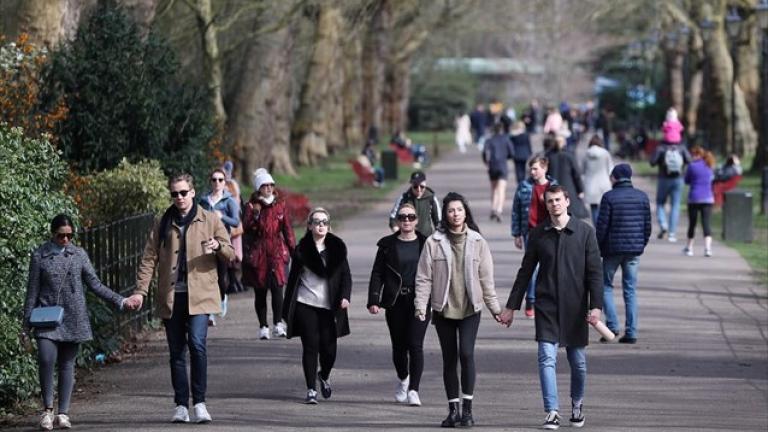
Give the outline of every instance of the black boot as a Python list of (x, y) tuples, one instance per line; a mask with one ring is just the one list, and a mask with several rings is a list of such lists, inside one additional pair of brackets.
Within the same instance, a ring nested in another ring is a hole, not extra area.
[(463, 427), (470, 427), (474, 426), (474, 421), (472, 413), (472, 399), (462, 399), (462, 412), (460, 420), (460, 425)]
[(452, 428), (456, 426), (460, 421), (459, 412), (459, 402), (449, 402), (449, 413), (445, 420), (442, 420), (441, 427), (448, 427)]

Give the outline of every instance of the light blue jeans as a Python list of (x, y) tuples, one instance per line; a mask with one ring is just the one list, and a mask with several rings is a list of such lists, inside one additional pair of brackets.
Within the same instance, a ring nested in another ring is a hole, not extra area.
[(637, 277), (639, 262), (639, 257), (634, 255), (615, 255), (603, 258), (604, 305), (603, 310), (606, 320), (606, 324), (614, 333), (618, 333), (619, 328), (619, 324), (613, 297), (613, 283), (614, 275), (620, 266), (622, 270), (622, 289), (626, 312), (625, 333), (626, 337), (637, 338), (637, 306), (636, 295)]
[[(559, 411), (556, 370), (557, 359), (558, 343), (538, 341), (538, 366), (544, 406), (546, 412), (555, 410)], [(568, 346), (566, 350), (571, 372), (570, 392), (572, 401), (582, 401), (584, 397), (587, 371), (586, 362), (586, 347), (572, 347)]]
[[(669, 232), (669, 236), (675, 236), (680, 212), (680, 203), (684, 182), (683, 176), (672, 178), (663, 177), (659, 176), (657, 186), (656, 208), (657, 214), (657, 218), (660, 228)], [(665, 208), (665, 204), (668, 198), (672, 201), (668, 219)]]

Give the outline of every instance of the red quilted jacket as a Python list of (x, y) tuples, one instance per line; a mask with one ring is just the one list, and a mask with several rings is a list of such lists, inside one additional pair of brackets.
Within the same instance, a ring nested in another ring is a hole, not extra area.
[(271, 204), (267, 205), (256, 197), (252, 197), (246, 207), (243, 219), (244, 229), (244, 247), (246, 251), (243, 269), (243, 276), (245, 284), (259, 288), (265, 287), (269, 272), (273, 273), (278, 284), (283, 287), (287, 281), (286, 268), (295, 247), (295, 237), (286, 207), (285, 201), (276, 198)]

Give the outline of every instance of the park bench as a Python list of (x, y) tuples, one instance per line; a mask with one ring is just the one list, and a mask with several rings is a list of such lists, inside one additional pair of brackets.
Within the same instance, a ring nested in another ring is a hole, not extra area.
[(413, 154), (409, 148), (405, 147), (401, 147), (394, 143), (390, 143), (391, 150), (394, 150), (397, 155), (399, 163), (405, 165), (409, 165), (414, 163), (414, 159)]
[(714, 206), (717, 208), (721, 207), (724, 201), (724, 193), (729, 191), (733, 189), (738, 185), (742, 178), (742, 176), (735, 176), (725, 181), (713, 182), (712, 187), (714, 198)]
[(354, 159), (351, 159), (348, 161), (357, 177), (357, 184), (364, 186), (373, 186), (375, 180), (374, 173), (367, 167), (362, 164), (358, 161)]

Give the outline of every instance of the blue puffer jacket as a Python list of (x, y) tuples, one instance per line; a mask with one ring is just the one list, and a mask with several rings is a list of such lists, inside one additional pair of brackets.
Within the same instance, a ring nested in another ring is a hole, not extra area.
[(651, 216), (648, 196), (643, 192), (633, 187), (630, 179), (622, 179), (615, 183), (612, 190), (605, 193), (602, 198), (596, 230), (596, 234), (602, 257), (620, 254), (641, 255), (648, 242), (651, 231)]
[[(528, 224), (529, 212), (534, 181), (530, 176), (521, 183), (518, 186), (514, 196), (513, 203), (511, 221), (511, 235), (515, 237), (527, 235), (529, 230)], [(547, 179), (550, 185), (558, 185), (557, 181), (547, 174)]]

